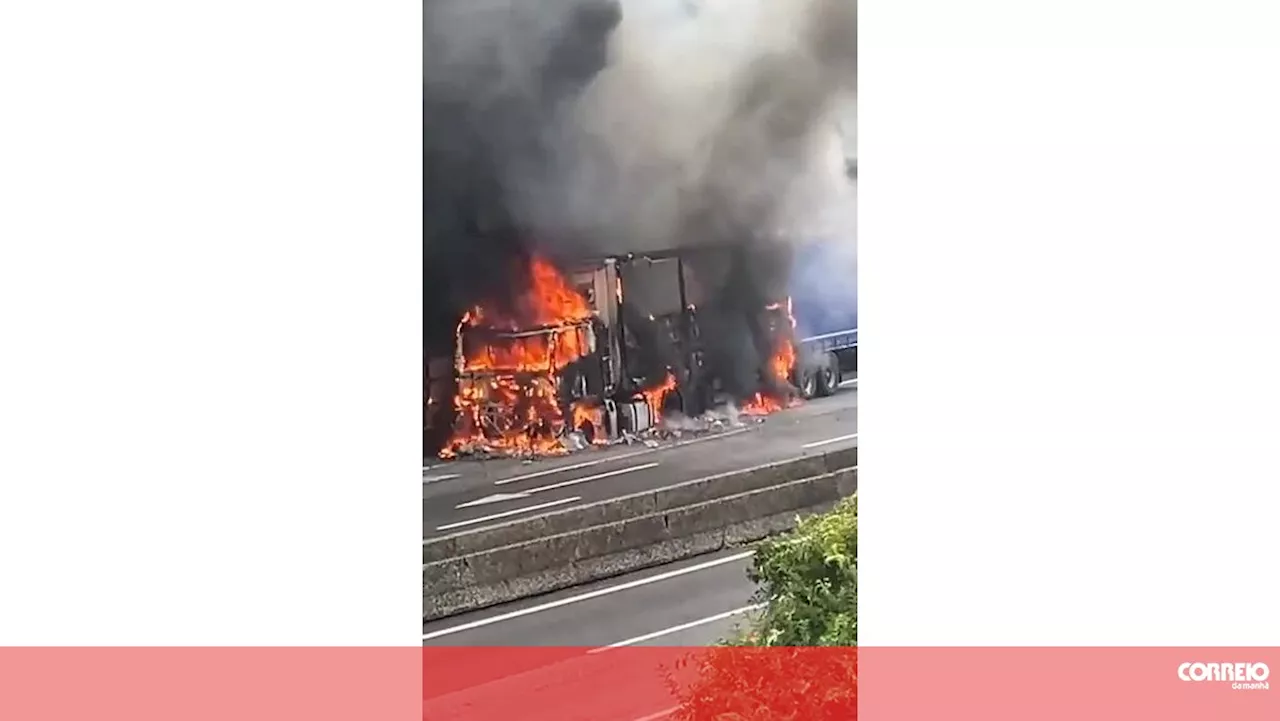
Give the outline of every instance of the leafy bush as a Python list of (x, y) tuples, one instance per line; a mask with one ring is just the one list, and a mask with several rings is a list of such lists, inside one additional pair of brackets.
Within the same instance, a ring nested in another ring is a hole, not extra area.
[(857, 497), (847, 499), (829, 513), (802, 520), (792, 532), (763, 543), (757, 552), (749, 575), (759, 586), (755, 599), (766, 607), (749, 625), (719, 647), (690, 655), (680, 666), (693, 673), (691, 684), (671, 684), (682, 705), (672, 718), (676, 721), (746, 721), (760, 719), (783, 721), (814, 721), (856, 718), (857, 560)]
[(793, 532), (762, 543), (755, 556), (750, 576), (760, 586), (756, 595), (757, 602), (766, 604), (763, 613), (742, 636), (730, 643), (769, 646), (857, 646), (857, 500), (855, 496), (841, 502), (832, 512), (803, 519)]

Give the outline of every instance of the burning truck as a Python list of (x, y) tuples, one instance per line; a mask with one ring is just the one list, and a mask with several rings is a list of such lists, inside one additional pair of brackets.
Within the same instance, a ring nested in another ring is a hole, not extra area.
[[(771, 412), (838, 385), (837, 348), (802, 340), (809, 324), (787, 285), (793, 247), (760, 229), (788, 227), (781, 200), (802, 193), (796, 180), (815, 167), (834, 102), (851, 90), (856, 73), (856, 13), (846, 0), (684, 5), (680, 12), (658, 13), (650, 0), (424, 0), (424, 179), (424, 456), (553, 453), (646, 431), (668, 416), (697, 416), (726, 404), (755, 415)], [(753, 37), (756, 31), (777, 35), (770, 41), (726, 45), (718, 40)]]
[(761, 415), (798, 403), (805, 367), (799, 360), (789, 299), (781, 288), (778, 298), (733, 292), (745, 287), (734, 275), (743, 271), (742, 247), (705, 247), (581, 260), (559, 266), (534, 254), (525, 260), (524, 290), (504, 309), (477, 304), (457, 323), (449, 367), (437, 357), (429, 402), (439, 411), (427, 420), (447, 424), (450, 432), (438, 454), (447, 458), (476, 452), (539, 455), (565, 452), (577, 444), (599, 444), (657, 427), (666, 415), (695, 416), (731, 403), (746, 414)]

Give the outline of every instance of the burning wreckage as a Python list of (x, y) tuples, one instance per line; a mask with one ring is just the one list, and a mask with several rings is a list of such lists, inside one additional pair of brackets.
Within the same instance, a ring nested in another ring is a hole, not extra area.
[[(828, 284), (788, 279), (797, 245), (752, 229), (786, 228), (780, 203), (795, 178), (818, 164), (819, 146), (810, 140), (828, 132), (828, 111), (856, 76), (856, 22), (853, 3), (840, 0), (756, 4), (771, 13), (763, 16), (736, 2), (705, 9), (682, 3), (673, 14), (648, 13), (654, 2), (613, 0), (425, 0), (424, 13), (424, 456), (558, 454), (589, 445), (714, 425), (709, 416), (762, 415), (834, 388), (856, 337), (856, 323), (814, 322), (804, 316), (805, 288), (829, 290)], [(744, 28), (787, 28), (770, 45), (726, 53), (704, 37), (726, 37)], [(662, 61), (678, 46), (707, 72), (701, 81)], [(843, 265), (818, 262), (833, 285), (852, 282)], [(794, 285), (802, 332), (795, 332), (789, 285)], [(614, 120), (644, 117), (643, 127)]]
[[(438, 455), (446, 459), (464, 455), (550, 455), (657, 434), (675, 434), (739, 423), (738, 416), (762, 416), (800, 402), (805, 373), (814, 374), (798, 354), (789, 299), (756, 298), (754, 314), (726, 306), (724, 293), (710, 292), (707, 275), (722, 274), (742, 248), (705, 248), (611, 257), (567, 265), (564, 272), (545, 257), (532, 256), (522, 263), (524, 289), (506, 310), (481, 304), (467, 311), (456, 327), (451, 364), (436, 358), (427, 405), (442, 404), (427, 419), (448, 422), (451, 432)], [(751, 346), (724, 342), (729, 327)], [(703, 303), (712, 327), (703, 329)]]

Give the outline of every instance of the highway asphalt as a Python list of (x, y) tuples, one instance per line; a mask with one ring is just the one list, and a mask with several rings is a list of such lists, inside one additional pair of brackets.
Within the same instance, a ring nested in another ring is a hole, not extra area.
[(734, 550), (708, 555), (583, 586), (428, 623), (423, 626), (423, 645), (448, 646), (540, 646), (601, 648), (614, 645), (673, 646), (707, 646), (726, 636), (753, 611), (755, 587), (746, 576), (750, 561), (750, 550)]
[(497, 523), (653, 489), (729, 471), (857, 445), (857, 382), (826, 398), (812, 400), (799, 407), (778, 412), (756, 422), (708, 436), (661, 444), (656, 449), (640, 444), (587, 450), (559, 458), (528, 462), (510, 459), (442, 462), (423, 469), (423, 539), (480, 528)]

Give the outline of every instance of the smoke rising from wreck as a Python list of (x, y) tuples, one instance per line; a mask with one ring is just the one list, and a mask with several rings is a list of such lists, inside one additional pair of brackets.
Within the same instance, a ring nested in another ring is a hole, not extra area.
[[(742, 397), (758, 385), (757, 369), (766, 355), (756, 323), (759, 309), (787, 292), (786, 244), (815, 233), (853, 238), (852, 227), (830, 211), (848, 191), (843, 172), (833, 172), (830, 153), (835, 118), (856, 91), (856, 6), (854, 0), (538, 0), (424, 0), (424, 222), (425, 338), (428, 354), (449, 354), (458, 318), (478, 302), (509, 307), (521, 296), (528, 259), (536, 253), (562, 265), (584, 257), (710, 245), (734, 248), (733, 261), (690, 262), (705, 287), (699, 316), (710, 358), (730, 392)], [(664, 360), (657, 352), (651, 362), (659, 369)]]

